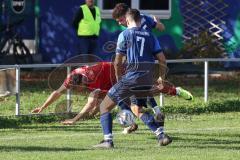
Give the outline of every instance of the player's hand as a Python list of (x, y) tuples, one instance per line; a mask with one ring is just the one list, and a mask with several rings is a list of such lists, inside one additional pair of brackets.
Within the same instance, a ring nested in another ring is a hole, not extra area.
[(165, 30), (165, 26), (164, 25), (160, 20), (159, 18), (153, 15), (152, 16), (152, 17), (154, 21), (155, 23), (156, 21), (156, 25), (155, 28), (160, 31), (164, 31)]
[(36, 108), (30, 112), (34, 113), (38, 113), (42, 112), (43, 109), (40, 107)]
[(159, 18), (153, 15), (152, 16), (153, 20), (156, 22), (160, 22)]
[(62, 124), (67, 125), (71, 125), (75, 124), (76, 121), (72, 119), (66, 119), (66, 120), (61, 122)]

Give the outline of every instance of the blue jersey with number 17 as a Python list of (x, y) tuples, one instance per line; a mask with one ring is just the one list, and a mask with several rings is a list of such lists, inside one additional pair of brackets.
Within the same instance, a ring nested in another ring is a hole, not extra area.
[(151, 33), (146, 30), (145, 30), (140, 27), (133, 27), (135, 28), (126, 29), (125, 31), (121, 32), (118, 38), (116, 53), (125, 55), (127, 58), (127, 69), (126, 67), (127, 76), (137, 75), (141, 75), (143, 73), (154, 71), (153, 70), (155, 58), (155, 55), (161, 52), (161, 48), (157, 40)]

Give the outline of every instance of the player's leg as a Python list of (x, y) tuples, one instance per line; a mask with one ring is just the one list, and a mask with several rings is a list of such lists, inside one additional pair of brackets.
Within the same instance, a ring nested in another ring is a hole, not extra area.
[[(143, 108), (141, 107), (143, 106), (139, 106), (135, 104), (133, 104), (132, 103), (131, 108), (133, 112), (138, 118), (142, 120), (145, 125), (153, 132), (158, 136), (159, 134), (163, 134), (162, 130), (158, 130), (159, 126), (156, 122), (154, 118), (154, 116), (147, 112), (144, 112)], [(157, 133), (154, 132), (159, 132)]]
[(111, 148), (115, 147), (113, 145), (112, 126), (112, 117), (110, 111), (114, 108), (116, 104), (118, 104), (125, 99), (131, 96), (133, 92), (129, 91), (129, 87), (126, 84), (125, 80), (122, 79), (116, 83), (108, 92), (108, 93), (100, 105), (100, 115), (101, 113), (100, 120), (103, 131), (104, 136), (104, 140), (100, 142), (100, 144), (93, 146), (96, 148)]
[(161, 91), (162, 93), (173, 96), (178, 96), (184, 98), (186, 100), (193, 100), (193, 95), (188, 91), (180, 87), (178, 87), (172, 86), (168, 84), (164, 84), (164, 86), (162, 90)]
[(112, 128), (112, 116), (110, 112), (115, 106), (116, 104), (107, 94), (106, 96), (103, 100), (100, 105), (100, 112), (101, 116), (100, 117), (100, 121), (102, 128), (104, 136), (104, 138), (99, 144), (92, 146), (95, 148), (112, 148), (114, 147), (113, 143)]
[(163, 113), (161, 112), (160, 108), (157, 104), (157, 103), (154, 98), (155, 97), (150, 96), (148, 98), (147, 96), (147, 101), (150, 106), (151, 106), (153, 111), (155, 115), (155, 119), (158, 124), (159, 122), (159, 125), (163, 127), (164, 125), (164, 121), (165, 117)]
[(184, 98), (186, 100), (193, 100), (193, 95), (188, 91), (180, 87), (176, 87), (176, 94), (180, 97)]
[[(135, 101), (131, 101), (134, 103), (131, 106), (132, 111), (134, 112), (137, 117), (141, 119), (146, 126), (156, 135), (158, 139), (159, 145), (164, 146), (170, 144), (172, 141), (170, 137), (164, 133), (164, 126), (160, 126), (160, 123), (156, 122), (153, 115), (148, 112), (144, 112), (142, 106), (140, 106), (140, 103), (144, 105), (142, 97), (141, 99), (137, 98)], [(145, 105), (146, 103), (146, 98), (144, 98), (145, 100)]]
[(164, 81), (164, 83), (162, 84), (158, 84), (153, 87), (153, 94), (156, 95), (160, 93), (166, 94), (172, 96), (178, 96), (184, 98), (186, 100), (193, 100), (193, 95), (188, 91), (180, 87), (176, 87), (172, 84), (170, 82)]
[(91, 116), (96, 116), (100, 111), (100, 105), (103, 99), (99, 98), (97, 102), (97, 103), (89, 113), (89, 116), (93, 117)]
[(144, 107), (148, 106), (146, 104), (146, 100), (148, 99), (144, 98), (131, 98), (132, 102), (131, 109), (136, 116), (144, 122), (144, 124), (148, 126), (148, 128), (154, 132), (157, 130), (158, 126), (154, 118), (154, 116), (153, 116), (149, 113), (148, 112), (144, 112), (143, 107)]
[[(121, 110), (128, 110), (132, 112), (131, 108), (130, 105), (131, 107), (131, 102), (129, 98), (119, 103), (118, 105)], [(134, 122), (131, 126), (125, 127), (122, 132), (124, 134), (129, 134), (137, 130), (138, 129), (138, 125)]]
[(97, 89), (93, 91), (89, 94), (89, 95), (87, 103), (81, 111), (82, 112), (80, 112), (82, 116), (79, 117), (79, 119), (83, 118), (90, 115), (88, 114), (97, 110), (99, 111), (99, 105), (100, 107), (99, 100), (101, 99), (100, 94), (101, 94), (101, 90)]
[(94, 116), (99, 113), (100, 113), (100, 105), (103, 100), (105, 97), (107, 93), (107, 92), (101, 90), (101, 92), (99, 92), (96, 104), (95, 105), (92, 110), (91, 110), (89, 114), (91, 115), (89, 116)]

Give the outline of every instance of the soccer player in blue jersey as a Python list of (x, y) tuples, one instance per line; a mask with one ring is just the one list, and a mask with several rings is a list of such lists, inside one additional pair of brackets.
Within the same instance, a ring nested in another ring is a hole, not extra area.
[[(160, 80), (159, 78), (159, 83), (161, 84), (163, 88), (161, 90), (162, 93), (174, 96), (178, 96), (183, 98), (187, 100), (192, 100), (193, 98), (192, 94), (189, 92), (180, 87), (169, 86), (162, 82), (163, 81), (165, 77), (165, 73), (164, 69), (166, 69), (167, 68), (165, 64), (166, 63), (163, 63), (162, 70), (162, 74)], [(162, 32), (165, 28), (165, 26), (161, 23), (157, 17), (141, 14), (141, 28), (150, 32), (151, 32), (154, 28)], [(112, 14), (113, 19), (115, 19), (119, 24), (120, 25), (127, 26), (126, 18), (126, 14), (129, 9), (129, 6), (124, 3), (118, 3), (114, 8)], [(136, 100), (139, 105), (143, 106), (147, 106), (147, 101), (153, 109), (154, 112), (156, 116), (156, 119), (161, 123), (159, 124), (164, 125), (164, 116), (153, 97), (147, 97), (149, 98), (145, 98)], [(136, 129), (136, 124), (133, 124), (135, 125), (125, 128), (124, 131), (125, 133), (129, 132), (130, 133)], [(138, 112), (137, 108), (134, 109), (135, 114), (139, 113)], [(165, 62), (165, 56), (161, 56), (163, 62), (164, 60)]]
[[(152, 31), (152, 29), (156, 28), (157, 30), (162, 31), (166, 28), (165, 27), (159, 20), (156, 16), (152, 16), (141, 14), (141, 28), (150, 31)], [(118, 23), (120, 25), (127, 27), (126, 16), (125, 16), (127, 11), (129, 10), (129, 6), (124, 3), (118, 3), (114, 8), (112, 14), (113, 19), (115, 19)]]
[[(93, 147), (100, 148), (113, 148), (112, 123), (112, 117), (110, 111), (118, 104), (126, 99), (130, 98), (134, 100), (152, 94), (149, 92), (154, 83), (153, 76), (155, 57), (161, 65), (162, 59), (163, 54), (160, 47), (158, 42), (154, 36), (149, 32), (141, 28), (141, 17), (139, 11), (135, 9), (129, 9), (126, 14), (126, 20), (128, 28), (119, 35), (116, 52), (115, 65), (115, 69), (116, 77), (118, 82), (109, 90), (106, 96), (100, 105), (100, 114), (101, 112), (100, 120), (103, 131), (104, 136), (104, 140), (100, 142), (101, 143)], [(147, 112), (143, 113), (142, 111), (138, 116), (148, 127), (157, 137), (159, 145), (164, 146), (170, 144), (172, 141), (170, 137), (163, 132), (163, 128), (155, 121), (154, 116)], [(122, 62), (124, 57), (128, 58), (127, 59), (127, 63), (126, 74), (122, 76)], [(132, 101), (132, 104), (136, 106), (135, 101)]]

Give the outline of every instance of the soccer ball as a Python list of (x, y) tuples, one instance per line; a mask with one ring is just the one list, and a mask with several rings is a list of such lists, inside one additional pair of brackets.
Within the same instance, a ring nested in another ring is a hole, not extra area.
[(117, 115), (116, 118), (119, 124), (125, 127), (131, 126), (134, 122), (135, 124), (135, 118), (132, 112), (128, 110), (124, 109), (125, 110), (121, 110)]

